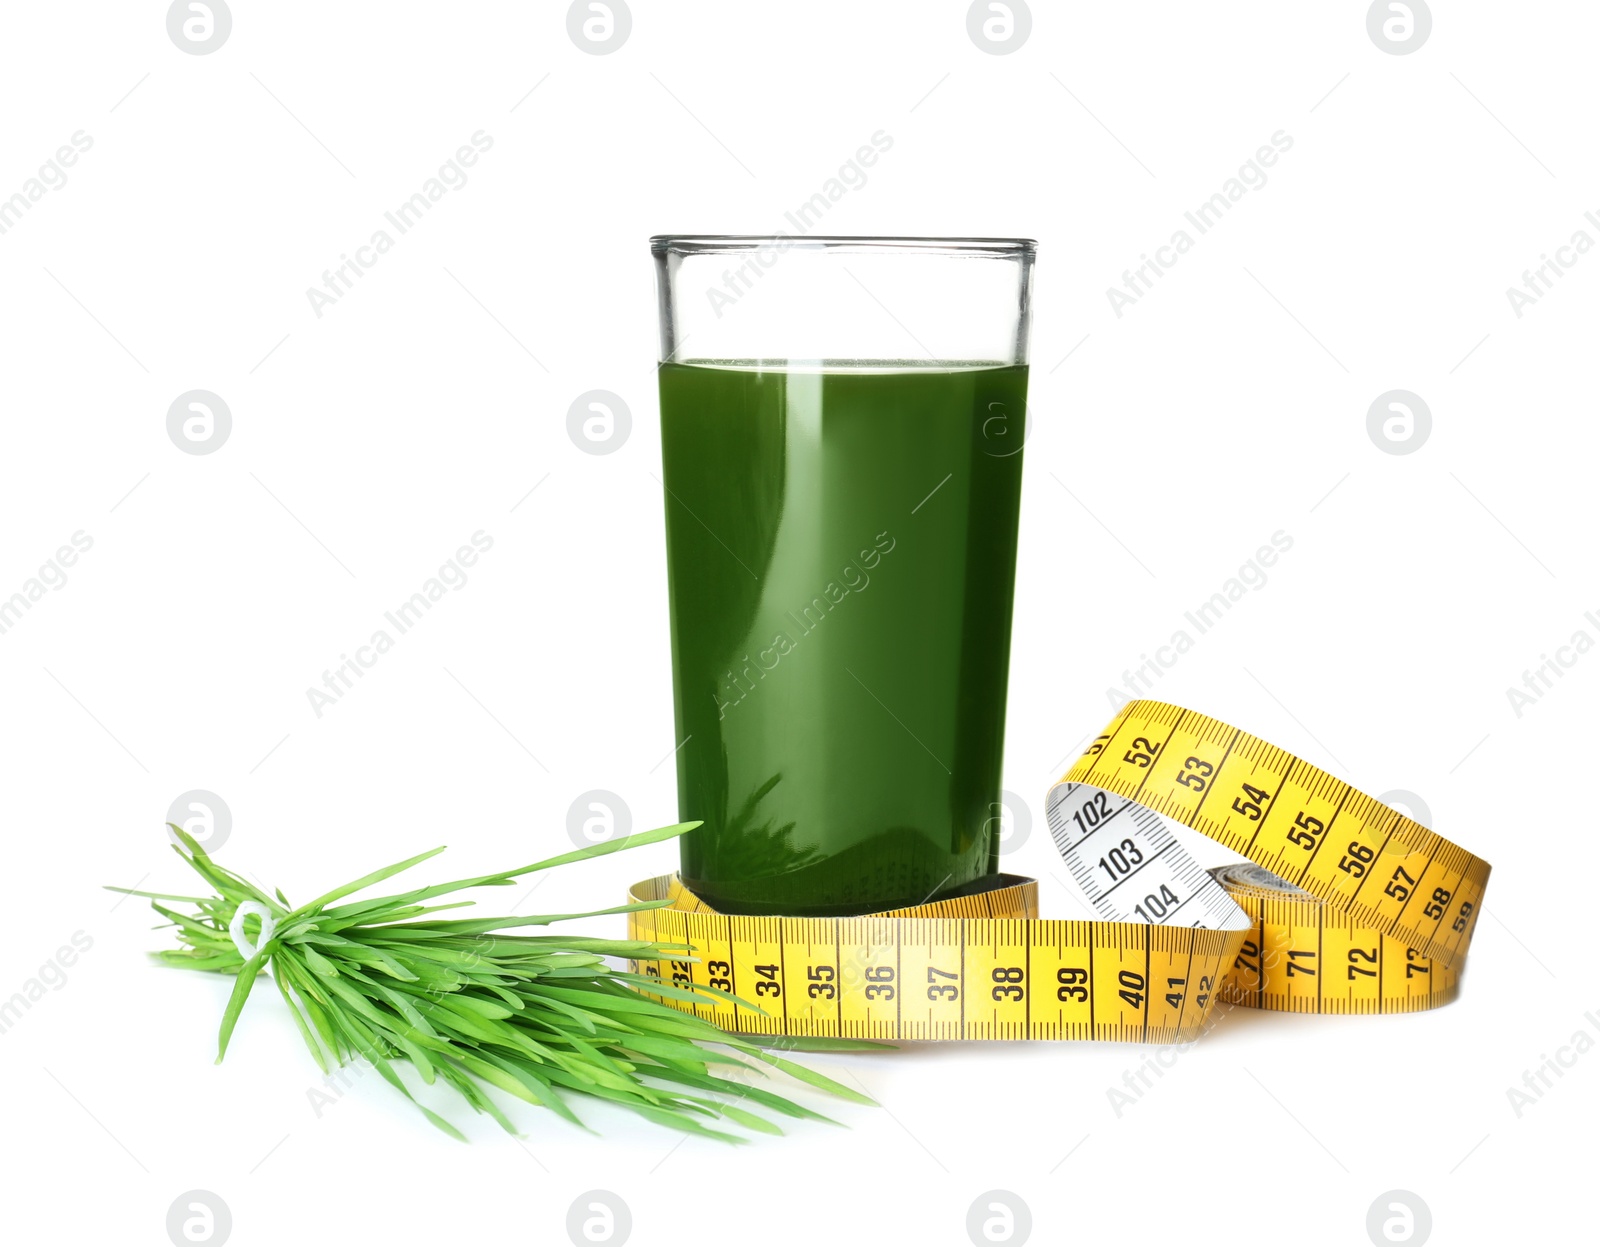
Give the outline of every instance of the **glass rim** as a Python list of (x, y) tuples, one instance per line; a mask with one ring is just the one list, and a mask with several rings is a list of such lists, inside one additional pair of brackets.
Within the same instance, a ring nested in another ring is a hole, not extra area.
[(780, 245), (786, 250), (799, 249), (889, 253), (901, 252), (959, 256), (1034, 257), (1037, 247), (1036, 239), (1023, 238), (888, 236), (800, 236), (780, 234), (776, 235), (655, 235), (650, 238), (652, 254), (659, 257), (742, 253)]

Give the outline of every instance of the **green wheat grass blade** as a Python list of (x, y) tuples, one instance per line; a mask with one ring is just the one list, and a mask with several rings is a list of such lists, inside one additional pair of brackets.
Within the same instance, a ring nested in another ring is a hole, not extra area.
[[(568, 1100), (573, 1097), (606, 1100), (666, 1128), (726, 1142), (748, 1141), (724, 1125), (760, 1134), (783, 1133), (767, 1115), (826, 1122), (832, 1120), (769, 1089), (712, 1074), (712, 1068), (762, 1076), (774, 1068), (803, 1085), (855, 1103), (872, 1104), (871, 1099), (772, 1050), (860, 1051), (883, 1046), (861, 1041), (802, 1041), (736, 1036), (665, 1002), (733, 998), (699, 985), (680, 988), (614, 965), (612, 960), (651, 961), (685, 955), (682, 946), (554, 933), (510, 934), (506, 932), (659, 908), (665, 900), (530, 917), (438, 918), (436, 912), (473, 904), (470, 899), (428, 904), (451, 893), (515, 883), (519, 877), (670, 839), (700, 824), (679, 823), (564, 853), (511, 870), (420, 887), (388, 896), (349, 899), (439, 855), (438, 848), (392, 863), (292, 908), (281, 889), (269, 894), (215, 862), (193, 838), (175, 826), (176, 852), (216, 893), (209, 897), (113, 888), (148, 900), (177, 945), (152, 954), (165, 965), (236, 976), (219, 1025), (217, 1059), (222, 1062), (259, 978), (270, 977), (313, 1059), (325, 1074), (356, 1059), (366, 1061), (431, 1124), (457, 1139), (466, 1138), (455, 1124), (418, 1099), (401, 1071), (407, 1067), (422, 1084), (442, 1087), (513, 1134), (517, 1128), (490, 1093), (499, 1093), (583, 1125)], [(229, 931), (241, 904), (259, 904), (271, 914), (276, 928), (252, 956), (242, 955)]]

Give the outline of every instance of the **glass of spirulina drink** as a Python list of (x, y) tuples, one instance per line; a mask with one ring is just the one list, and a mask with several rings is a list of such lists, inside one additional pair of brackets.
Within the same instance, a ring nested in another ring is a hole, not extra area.
[(653, 237), (661, 326), (659, 381), (680, 818), (704, 823), (681, 840), (681, 879), (712, 907), (731, 913), (816, 915), (870, 912), (950, 896), (995, 871), (1001, 827), (1001, 765), (1023, 450), (1033, 241), (1016, 239)]

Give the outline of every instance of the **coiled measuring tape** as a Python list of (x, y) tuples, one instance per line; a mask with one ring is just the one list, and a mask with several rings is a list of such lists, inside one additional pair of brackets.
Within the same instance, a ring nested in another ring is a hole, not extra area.
[[(1454, 1000), (1490, 870), (1488, 863), (1311, 764), (1225, 723), (1172, 705), (1138, 700), (1125, 706), (1049, 793), (1046, 820), (1070, 876), (1100, 920), (1041, 919), (1034, 881), (1004, 876), (978, 893), (858, 918), (758, 917), (716, 913), (669, 875), (634, 886), (630, 899), (667, 905), (629, 913), (629, 938), (683, 950), (680, 958), (633, 962), (636, 970), (694, 995), (661, 998), (728, 1030), (753, 1035), (890, 1040), (1075, 1039), (1186, 1042), (1206, 1031), (1221, 1002), (1292, 1012), (1378, 1014), (1432, 1008)], [(1250, 863), (1204, 871), (1184, 849), (1177, 828), (1187, 827), (1239, 852)]]

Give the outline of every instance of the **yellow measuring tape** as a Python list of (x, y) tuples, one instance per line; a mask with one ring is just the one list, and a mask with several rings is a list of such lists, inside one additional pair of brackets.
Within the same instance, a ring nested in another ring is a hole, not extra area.
[[(671, 903), (629, 914), (629, 938), (684, 950), (679, 959), (634, 962), (635, 970), (696, 994), (693, 1001), (665, 995), (665, 1002), (741, 1034), (890, 1040), (1081, 1039), (1183, 1042), (1203, 1034), (1219, 1002), (1310, 1013), (1394, 1013), (1435, 1007), (1454, 1000), (1490, 869), (1488, 863), (1307, 762), (1218, 720), (1163, 703), (1138, 700), (1125, 706), (1049, 794), (1048, 823), (1069, 874), (1101, 921), (1043, 919), (1034, 881), (1002, 876), (981, 892), (881, 914), (837, 918), (741, 916), (714, 912), (669, 875), (635, 885), (630, 899)], [(1174, 825), (1193, 829), (1239, 853), (1251, 863), (1202, 871), (1173, 834)]]

